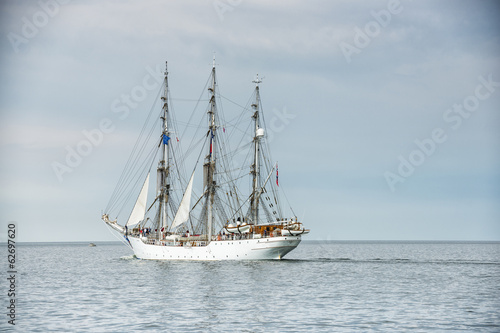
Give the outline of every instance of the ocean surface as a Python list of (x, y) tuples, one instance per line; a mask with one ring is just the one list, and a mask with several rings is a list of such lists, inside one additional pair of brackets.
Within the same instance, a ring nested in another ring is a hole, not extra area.
[[(282, 261), (170, 262), (136, 260), (130, 250), (120, 243), (96, 243), (97, 247), (89, 247), (87, 243), (17, 244), (16, 326), (8, 325), (6, 313), (8, 281), (2, 277), (1, 288), (3, 313), (0, 325), (2, 331), (37, 332), (325, 332), (440, 332), (444, 331), (487, 332), (500, 332), (500, 243), (440, 242), (368, 242), (304, 241)], [(3, 273), (8, 270), (3, 262)]]

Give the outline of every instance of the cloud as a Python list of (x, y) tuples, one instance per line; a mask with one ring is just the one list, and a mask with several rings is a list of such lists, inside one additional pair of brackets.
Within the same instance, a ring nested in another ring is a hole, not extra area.
[[(340, 42), (353, 43), (356, 31), (375, 19), (372, 13), (387, 9), (388, 1), (363, 2), (341, 1), (233, 1), (221, 20), (213, 1), (167, 2), (157, 0), (145, 2), (92, 1), (68, 3), (16, 53), (7, 38), (1, 40), (0, 140), (3, 215), (24, 216), (27, 224), (32, 216), (22, 215), (21, 204), (11, 205), (24, 197), (28, 188), (35, 194), (22, 201), (40, 213), (46, 223), (51, 217), (51, 212), (65, 204), (64, 213), (90, 216), (90, 211), (98, 213), (107, 200), (144, 120), (155, 101), (157, 90), (152, 90), (123, 120), (112, 109), (113, 102), (141, 84), (149, 68), (160, 66), (159, 77), (168, 59), (171, 91), (174, 98), (197, 99), (210, 71), (213, 52), (217, 55), (219, 82), (223, 95), (240, 104), (245, 104), (253, 89), (252, 79), (256, 72), (266, 77), (260, 89), (266, 116), (284, 108), (296, 117), (273, 140), (273, 156), (279, 160), (284, 184), (286, 172), (290, 172), (288, 188), (296, 206), (309, 209), (308, 221), (313, 229), (329, 230), (328, 219), (349, 221), (335, 226), (349, 229), (348, 238), (370, 238), (370, 231), (387, 224), (383, 211), (393, 209), (399, 221), (416, 212), (419, 218), (448, 226), (451, 219), (461, 219), (449, 208), (459, 204), (465, 217), (477, 213), (484, 217), (483, 230), (491, 230), (500, 213), (489, 206), (499, 194), (481, 185), (472, 190), (474, 178), (481, 177), (480, 184), (498, 182), (498, 141), (500, 91), (494, 92), (459, 129), (446, 132), (450, 138), (392, 196), (383, 178), (384, 171), (397, 169), (399, 155), (407, 156), (416, 148), (414, 140), (427, 138), (434, 128), (447, 126), (443, 119), (443, 112), (473, 93), (479, 77), (491, 75), (500, 82), (498, 5), (494, 2), (471, 2), (401, 1), (402, 9), (348, 64), (339, 46)], [(103, 118), (110, 118), (116, 127), (63, 182), (59, 183), (51, 167), (53, 161), (65, 162), (67, 146), (73, 147), (86, 138), (82, 131), (96, 129)], [(2, 5), (1, 34), (22, 33), (23, 16), (30, 20), (41, 7), (37, 2), (17, 1)], [(178, 120), (187, 121), (194, 104), (173, 99)], [(424, 199), (438, 192), (437, 202), (446, 202), (446, 208), (433, 215), (437, 208)], [(409, 239), (414, 229), (401, 227), (389, 236)], [(464, 206), (460, 196), (473, 200), (484, 198), (483, 204)], [(231, 102), (222, 107), (230, 116), (240, 112)], [(456, 221), (467, 230), (474, 229), (469, 217)], [(446, 233), (444, 227), (428, 234), (437, 239)], [(88, 207), (79, 207), (70, 197), (90, 203)], [(81, 237), (89, 240), (94, 231), (84, 231)], [(85, 221), (75, 217), (74, 225), (83, 225)], [(454, 237), (468, 238), (467, 234), (456, 232)], [(481, 212), (481, 207), (491, 209), (487, 215)], [(375, 221), (370, 220), (373, 211), (379, 218)], [(382, 230), (376, 237), (385, 238)]]

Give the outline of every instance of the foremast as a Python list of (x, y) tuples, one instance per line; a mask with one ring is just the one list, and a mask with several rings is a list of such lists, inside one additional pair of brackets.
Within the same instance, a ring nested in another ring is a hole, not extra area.
[(210, 107), (208, 113), (208, 125), (209, 129), (208, 133), (209, 137), (209, 152), (206, 157), (204, 167), (206, 191), (205, 193), (207, 205), (207, 241), (210, 242), (212, 238), (213, 232), (214, 206), (216, 186), (216, 182), (214, 178), (216, 164), (215, 163), (216, 158), (215, 154), (216, 150), (216, 129), (217, 131), (216, 122), (216, 107), (215, 94), (216, 84), (215, 61), (215, 57), (214, 55), (212, 73), (212, 80), (211, 85), (208, 89), (210, 94)]
[(253, 139), (254, 145), (254, 155), (251, 173), (253, 177), (252, 182), (251, 209), (251, 217), (255, 225), (259, 224), (258, 223), (259, 209), (259, 196), (258, 194), (260, 190), (260, 162), (259, 158), (260, 154), (260, 140), (264, 135), (264, 129), (260, 128), (259, 112), (260, 100), (259, 85), (262, 81), (257, 74), (255, 79), (252, 82), (256, 84), (255, 93), (256, 98), (255, 103), (251, 105), (254, 111), (252, 116), (254, 123), (255, 135)]
[(157, 173), (157, 197), (159, 200), (158, 220), (157, 227), (157, 231), (158, 239), (161, 239), (162, 231), (167, 229), (168, 210), (167, 207), (169, 199), (170, 189), (170, 151), (168, 143), (170, 139), (168, 124), (168, 72), (167, 61), (164, 76), (164, 91), (161, 99), (163, 103), (161, 119), (162, 123), (161, 150), (161, 159), (158, 164)]

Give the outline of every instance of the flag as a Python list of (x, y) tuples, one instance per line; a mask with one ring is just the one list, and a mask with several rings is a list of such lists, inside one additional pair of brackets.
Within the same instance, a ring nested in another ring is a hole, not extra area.
[(214, 134), (212, 130), (211, 131), (210, 147), (210, 157), (212, 154), (212, 146), (214, 138)]
[(278, 177), (278, 163), (276, 163), (276, 185), (279, 186)]
[(163, 143), (166, 145), (168, 145), (168, 141), (170, 140), (170, 137), (165, 134), (163, 134)]

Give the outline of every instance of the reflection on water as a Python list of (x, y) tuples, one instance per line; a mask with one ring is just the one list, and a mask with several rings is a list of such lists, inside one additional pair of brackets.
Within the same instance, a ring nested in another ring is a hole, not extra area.
[(397, 331), (413, 329), (499, 331), (500, 319), (497, 310), (500, 306), (500, 243), (489, 243), (304, 242), (282, 261), (165, 262), (138, 260), (121, 244), (98, 244), (95, 248), (84, 244), (21, 245), (19, 249), (19, 331), (39, 332), (97, 331), (102, 332), (165, 331), (263, 332), (276, 331)]

